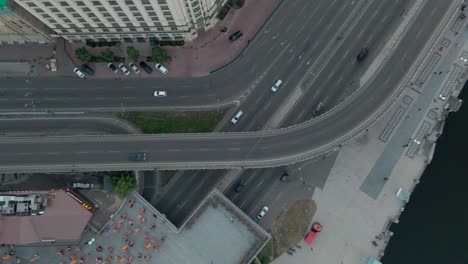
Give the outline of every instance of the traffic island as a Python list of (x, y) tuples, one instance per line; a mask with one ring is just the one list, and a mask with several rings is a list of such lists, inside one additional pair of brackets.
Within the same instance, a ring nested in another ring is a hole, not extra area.
[(140, 129), (144, 134), (177, 133), (204, 133), (213, 132), (224, 117), (226, 111), (220, 111), (218, 112), (214, 111), (212, 112), (136, 112), (129, 112), (117, 115), (118, 117), (131, 123)]

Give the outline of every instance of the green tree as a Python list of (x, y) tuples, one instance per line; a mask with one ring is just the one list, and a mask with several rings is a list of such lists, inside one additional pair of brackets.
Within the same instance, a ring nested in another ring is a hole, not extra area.
[(270, 262), (270, 258), (266, 256), (263, 256), (261, 260), (261, 263), (264, 264), (269, 264)]
[(88, 50), (84, 47), (83, 47), (75, 50), (75, 55), (80, 61), (84, 62), (88, 62), (90, 61), (92, 56), (89, 54)]
[(133, 191), (136, 186), (136, 181), (135, 177), (128, 172), (118, 172), (116, 173), (112, 173), (110, 177), (111, 177), (111, 182), (113, 187), (114, 193), (116, 193), (118, 197), (124, 198)]
[(114, 59), (114, 54), (112, 50), (108, 48), (107, 49), (101, 52), (101, 55), (104, 60), (108, 62), (112, 62)]
[(130, 47), (127, 47), (126, 52), (127, 50), (127, 56), (128, 54), (129, 58), (135, 61), (139, 59), (140, 55), (140, 53), (137, 49), (132, 46), (128, 46)]
[(151, 61), (161, 63), (168, 62), (172, 61), (172, 58), (168, 55), (167, 51), (159, 47), (154, 47), (152, 50)]

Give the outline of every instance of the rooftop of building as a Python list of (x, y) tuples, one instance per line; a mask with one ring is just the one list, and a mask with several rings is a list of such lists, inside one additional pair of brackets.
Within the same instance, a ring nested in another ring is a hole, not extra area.
[(73, 197), (73, 194), (66, 191), (58, 190), (60, 191), (38, 192), (22, 192), (18, 193), (12, 192), (0, 194), (0, 205), (1, 209), (0, 226), (0, 244), (13, 244), (17, 245), (37, 243), (48, 241), (74, 241), (79, 240), (83, 230), (92, 216), (91, 212), (84, 208), (82, 204)]
[(109, 262), (142, 263), (183, 264), (211, 263), (236, 264), (249, 262), (268, 241), (271, 237), (252, 220), (222, 195), (218, 190), (209, 194), (200, 206), (182, 227), (178, 229), (141, 197), (136, 193), (132, 193), (127, 199), (125, 203), (101, 231), (97, 232), (88, 231), (79, 242), (72, 244), (56, 244), (45, 247), (24, 246), (15, 248), (15, 256), (28, 261), (32, 259), (37, 263), (73, 263), (77, 261), (83, 263)]

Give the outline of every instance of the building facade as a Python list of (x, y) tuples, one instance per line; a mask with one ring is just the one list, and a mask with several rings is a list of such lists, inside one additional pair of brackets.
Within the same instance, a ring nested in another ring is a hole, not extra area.
[(15, 0), (15, 2), (45, 24), (49, 28), (56, 33), (53, 37), (61, 37), (72, 42), (80, 42), (88, 40), (97, 41), (109, 41), (144, 42), (150, 39), (165, 40), (179, 40), (190, 41), (198, 37), (198, 33), (211, 29), (217, 22), (216, 15), (227, 0)]
[(23, 9), (19, 7), (11, 0), (0, 0), (0, 44), (15, 44), (38, 43), (45, 43), (51, 41), (51, 39), (44, 31), (41, 27), (43, 24)]

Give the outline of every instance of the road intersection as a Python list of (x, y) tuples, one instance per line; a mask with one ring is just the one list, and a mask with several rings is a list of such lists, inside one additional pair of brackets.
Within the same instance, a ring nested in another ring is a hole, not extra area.
[[(254, 132), (175, 135), (145, 135), (94, 137), (46, 137), (40, 138), (6, 137), (0, 139), (1, 153), (1, 166), (3, 171), (14, 171), (18, 170), (37, 171), (49, 170), (56, 171), (160, 168), (167, 169), (202, 168), (239, 168), (270, 167), (297, 162), (332, 151), (370, 125), (387, 106), (387, 102), (399, 87), (400, 82), (444, 15), (451, 1), (426, 1), (417, 17), (392, 54), (372, 79), (346, 100), (339, 103), (343, 79), (337, 76), (353, 76), (356, 66), (351, 64), (355, 54), (365, 42), (361, 38), (364, 33), (350, 34), (347, 43), (336, 50), (335, 56), (348, 58), (348, 66), (335, 60), (327, 64), (313, 85), (321, 88), (321, 96), (313, 97), (306, 93), (295, 107), (303, 107), (323, 98), (330, 98), (329, 106), (338, 105), (318, 118), (278, 130)], [(34, 80), (6, 79), (2, 91), (2, 110), (7, 111), (23, 109), (24, 102), (34, 100), (35, 110), (43, 109), (48, 111), (81, 109), (102, 110), (129, 108), (160, 109), (197, 109), (229, 104), (239, 99), (239, 95), (247, 92), (250, 99), (269, 91), (269, 87), (278, 76), (288, 76), (290, 83), (284, 85), (293, 85), (293, 80), (303, 76), (306, 68), (282, 67), (284, 61), (293, 60), (292, 49), (283, 41), (273, 47), (272, 54), (287, 54), (272, 58), (261, 51), (276, 36), (282, 40), (277, 32), (285, 29), (280, 20), (273, 20), (266, 27), (268, 34), (260, 34), (244, 54), (227, 69), (205, 78), (165, 79), (158, 80), (156, 86), (152, 80), (118, 80), (119, 87), (105, 79), (81, 82), (65, 78), (47, 78)], [(171, 87), (171, 95), (165, 101), (157, 101), (149, 95), (157, 87)], [(133, 163), (128, 160), (128, 153), (142, 150), (148, 154), (148, 163)], [(290, 116), (287, 126), (311, 118), (310, 113), (300, 115), (298, 119)], [(267, 71), (259, 75), (257, 60), (277, 71)], [(277, 15), (281, 16), (281, 11), (297, 14), (297, 8), (292, 5), (281, 9)], [(390, 8), (375, 2), (378, 6), (369, 10), (385, 10)], [(368, 23), (366, 16), (360, 28)], [(305, 58), (300, 49), (298, 57)], [(274, 99), (282, 101), (278, 94)], [(243, 118), (255, 114), (251, 112)], [(260, 86), (265, 89), (253, 89)], [(310, 89), (308, 93), (317, 93)], [(334, 9), (328, 12), (338, 12)], [(401, 11), (396, 7), (395, 12)]]

